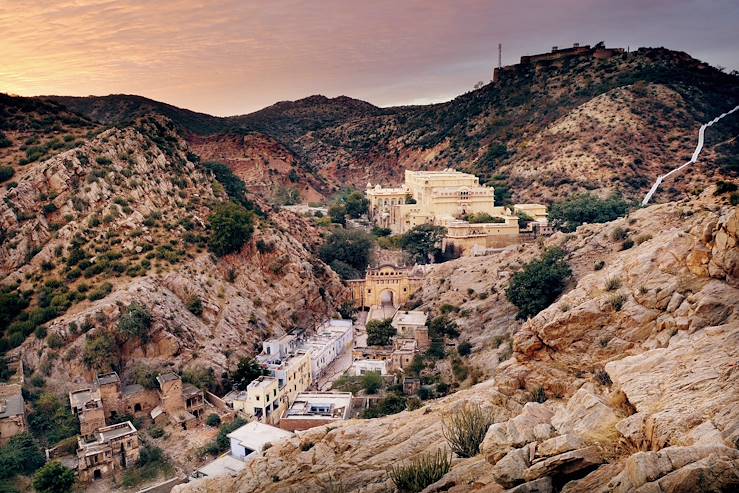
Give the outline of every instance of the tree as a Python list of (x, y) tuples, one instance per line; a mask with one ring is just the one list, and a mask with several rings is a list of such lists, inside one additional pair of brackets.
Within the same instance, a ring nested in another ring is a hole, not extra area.
[(50, 393), (44, 393), (35, 401), (33, 412), (29, 414), (28, 420), (29, 426), (34, 435), (48, 442), (51, 446), (64, 439), (79, 433), (79, 422), (76, 416), (72, 414), (70, 408), (54, 395)]
[(524, 319), (535, 315), (548, 306), (564, 291), (567, 279), (571, 276), (572, 272), (565, 258), (565, 252), (558, 248), (553, 248), (546, 251), (541, 258), (533, 261), (525, 265), (523, 270), (513, 275), (506, 293), (508, 298), (519, 310), (517, 318)]
[(242, 358), (239, 362), (236, 370), (233, 375), (232, 379), (234, 386), (239, 390), (246, 390), (247, 386), (254, 380), (260, 376), (267, 374), (267, 371), (261, 367), (257, 361), (251, 358)]
[(428, 224), (423, 224), (413, 228), (400, 237), (400, 246), (414, 257), (417, 262), (422, 263), (427, 263), (441, 254), (441, 244), (443, 239), (447, 232), (445, 227)]
[(253, 214), (234, 202), (228, 202), (217, 207), (214, 214), (209, 217), (211, 233), (209, 244), (211, 250), (215, 255), (220, 257), (232, 253), (237, 252), (242, 248), (244, 244), (250, 240), (253, 233)]
[(328, 210), (328, 214), (331, 219), (331, 222), (345, 226), (346, 222), (346, 218), (345, 217), (347, 213), (345, 205), (341, 203), (335, 203), (330, 206)]
[(390, 344), (392, 336), (396, 336), (397, 330), (391, 325), (392, 319), (386, 319), (384, 320), (372, 320), (366, 324), (367, 336), (367, 344), (377, 346), (386, 346)]
[(220, 426), (221, 422), (221, 417), (217, 414), (213, 413), (209, 415), (208, 416), (206, 420), (206, 425), (212, 427), (216, 427)]
[(371, 371), (362, 376), (362, 384), (364, 388), (368, 394), (376, 394), (382, 386), (383, 381), (382, 376), (377, 372)]
[(83, 362), (88, 368), (100, 371), (109, 371), (120, 366), (120, 348), (114, 337), (108, 331), (101, 331), (93, 335), (87, 335), (85, 346), (83, 352)]
[(360, 217), (368, 212), (369, 200), (360, 192), (354, 191), (347, 194), (344, 198), (344, 202), (347, 214), (351, 217), (355, 219)]
[(222, 185), (228, 196), (231, 200), (245, 207), (250, 210), (254, 208), (253, 204), (246, 198), (246, 187), (244, 181), (234, 174), (228, 166), (222, 163), (210, 161), (203, 164), (206, 169), (213, 173), (216, 180)]
[(603, 200), (591, 194), (586, 193), (576, 195), (559, 203), (553, 204), (549, 210), (549, 220), (551, 224), (562, 231), (571, 232), (584, 223), (601, 223), (610, 221), (623, 216), (628, 212), (629, 206), (620, 196), (615, 195)]
[(373, 239), (371, 235), (359, 230), (352, 230), (336, 229), (326, 240), (319, 250), (319, 257), (325, 262), (330, 265), (335, 261), (340, 261), (362, 274), (368, 265), (373, 245)]
[(71, 491), (76, 479), (74, 472), (57, 461), (52, 461), (38, 470), (33, 480), (33, 487), (39, 493), (67, 493)]
[(128, 337), (138, 337), (143, 343), (147, 342), (149, 338), (149, 334), (153, 318), (147, 307), (137, 302), (132, 302), (126, 309), (119, 319), (118, 324), (119, 333)]
[(447, 315), (441, 315), (429, 321), (428, 325), (429, 327), (429, 333), (432, 338), (437, 337), (442, 337), (447, 336), (453, 338), (457, 338), (460, 334), (457, 323), (449, 318)]
[(45, 460), (45, 456), (39, 444), (30, 433), (25, 432), (16, 435), (11, 438), (6, 445), (0, 448), (0, 479), (5, 479), (10, 478), (17, 474), (30, 474), (44, 464)]

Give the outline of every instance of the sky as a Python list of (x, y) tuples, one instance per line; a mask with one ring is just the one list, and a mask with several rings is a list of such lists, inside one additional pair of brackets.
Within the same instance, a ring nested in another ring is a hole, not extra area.
[(502, 43), (503, 65), (515, 63), (521, 55), (545, 52), (555, 45), (592, 44), (602, 40), (610, 47), (662, 46), (687, 52), (693, 56), (729, 70), (739, 69), (739, 0), (368, 0), (264, 0), (1, 0), (0, 5), (0, 92), (24, 95), (76, 95), (137, 94), (190, 109), (222, 116), (248, 113), (280, 101), (297, 99), (314, 94), (356, 97), (380, 106), (427, 103), (448, 100), (471, 89), (477, 81), (488, 82), (497, 59), (497, 43)]

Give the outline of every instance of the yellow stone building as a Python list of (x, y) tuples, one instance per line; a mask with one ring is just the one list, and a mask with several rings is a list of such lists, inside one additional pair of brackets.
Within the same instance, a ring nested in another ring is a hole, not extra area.
[(377, 267), (369, 267), (364, 279), (350, 280), (346, 281), (352, 292), (352, 299), (355, 306), (361, 308), (377, 307), (391, 304), (395, 309), (407, 302), (410, 297), (418, 288), (421, 284), (424, 274), (422, 266), (410, 267), (400, 267), (389, 264), (384, 264)]
[[(471, 174), (447, 169), (442, 171), (405, 171), (405, 182), (398, 188), (386, 188), (368, 183), (366, 192), (369, 202), (369, 218), (378, 226), (388, 228), (395, 234), (401, 234), (421, 224), (430, 224), (447, 227), (447, 235), (442, 246), (445, 250), (452, 248), (463, 254), (475, 246), (484, 248), (503, 247), (519, 241), (518, 211), (526, 212), (539, 222), (546, 222), (546, 207), (538, 204), (519, 204), (512, 209), (494, 205), (494, 188), (479, 184), (479, 178)], [(485, 213), (496, 220), (492, 222), (469, 222), (464, 218)]]

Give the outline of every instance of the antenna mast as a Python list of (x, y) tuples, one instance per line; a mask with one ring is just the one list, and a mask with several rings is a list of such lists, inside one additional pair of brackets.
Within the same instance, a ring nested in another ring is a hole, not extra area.
[(502, 66), (502, 43), (499, 43), (498, 46), (498, 68), (500, 69)]

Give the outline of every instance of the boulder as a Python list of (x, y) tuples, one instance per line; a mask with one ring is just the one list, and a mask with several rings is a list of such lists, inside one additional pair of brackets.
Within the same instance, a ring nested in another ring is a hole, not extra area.
[(524, 483), (506, 491), (506, 493), (552, 493), (554, 490), (551, 478), (549, 477), (545, 477)]
[(552, 411), (544, 404), (529, 402), (523, 408), (519, 415), (507, 421), (494, 424), (489, 428), (481, 446), (481, 452), (492, 465), (499, 461), (507, 452), (531, 442), (548, 438), (550, 433), (547, 428), (538, 425), (548, 425), (553, 415)]
[(596, 446), (592, 446), (570, 451), (552, 457), (541, 459), (531, 465), (523, 475), (524, 479), (529, 481), (546, 476), (555, 476), (566, 477), (584, 469), (589, 469), (603, 462), (603, 460)]
[(606, 404), (600, 397), (594, 394), (591, 386), (583, 386), (569, 400), (564, 408), (559, 409), (550, 422), (560, 434), (574, 433), (583, 437), (600, 436), (606, 433), (614, 426), (618, 419), (613, 409)]
[(493, 476), (498, 483), (505, 487), (509, 488), (523, 482), (524, 476), (531, 463), (531, 458), (534, 453), (535, 448), (535, 444), (528, 444), (528, 445), (510, 451), (493, 466)]
[(536, 457), (549, 457), (581, 448), (585, 446), (583, 439), (577, 435), (573, 434), (566, 434), (550, 438), (539, 444), (536, 450)]

